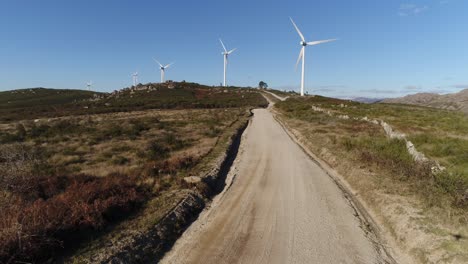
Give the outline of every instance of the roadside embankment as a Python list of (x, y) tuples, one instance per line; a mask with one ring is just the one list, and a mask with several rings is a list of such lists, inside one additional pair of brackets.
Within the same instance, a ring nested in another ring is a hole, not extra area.
[[(405, 109), (404, 116), (417, 116), (413, 123), (400, 121), (399, 116), (390, 115), (381, 122), (379, 116), (371, 111), (370, 107), (351, 103), (347, 105), (343, 100), (318, 97), (312, 98), (286, 100), (275, 105), (276, 116), (281, 120), (304, 147), (340, 175), (353, 194), (363, 205), (381, 229), (387, 248), (392, 248), (397, 252), (402, 252), (401, 256), (396, 255), (396, 259), (403, 263), (466, 263), (468, 259), (467, 219), (463, 199), (463, 190), (459, 191), (465, 185), (447, 180), (454, 179), (454, 174), (449, 175), (451, 167), (441, 171), (436, 163), (432, 161), (432, 152), (426, 152), (428, 148), (418, 142), (417, 151), (412, 143), (416, 133), (434, 133), (435, 129), (427, 130), (422, 119), (427, 120), (430, 112), (422, 116), (417, 115), (423, 113), (417, 109), (414, 114)], [(453, 128), (443, 122), (440, 129), (450, 130), (455, 133), (460, 125)], [(403, 129), (421, 121), (420, 129)], [(387, 112), (394, 113), (386, 108), (379, 112), (380, 117)], [(446, 187), (457, 186), (451, 191)], [(410, 136), (405, 140), (403, 133)]]
[(154, 263), (158, 261), (192, 222), (197, 219), (200, 213), (215, 195), (223, 190), (225, 183), (226, 176), (237, 154), (242, 134), (248, 124), (249, 119), (241, 118), (231, 125), (218, 140), (215, 147), (207, 154), (193, 171), (197, 171), (197, 176), (190, 176), (183, 179), (190, 188), (179, 191), (174, 191), (148, 202), (146, 208), (139, 214), (127, 222), (115, 227), (113, 231), (65, 261), (69, 263)]

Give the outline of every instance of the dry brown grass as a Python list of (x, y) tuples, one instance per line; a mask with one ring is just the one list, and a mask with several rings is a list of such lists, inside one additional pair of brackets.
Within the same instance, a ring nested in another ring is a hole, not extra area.
[[(40, 162), (33, 156), (24, 156), (31, 161), (19, 166), (28, 169), (20, 176), (12, 174), (14, 162), (10, 162), (0, 174), (3, 184), (0, 189), (0, 208), (3, 212), (0, 216), (0, 262), (26, 261), (33, 262), (40, 262), (60, 254), (64, 247), (68, 250), (81, 241), (85, 241), (100, 233), (96, 231), (121, 220), (125, 216), (147, 200), (153, 200), (170, 192), (178, 192), (192, 187), (183, 180), (184, 175), (197, 173), (195, 167), (207, 156), (218, 143), (221, 136), (226, 137), (225, 133), (233, 133), (231, 126), (241, 120), (246, 120), (248, 116), (246, 109), (231, 109), (155, 110), (85, 116), (73, 116), (37, 121), (24, 121), (20, 124), (25, 128), (17, 145), (30, 150), (42, 150)], [(1, 125), (3, 133), (18, 133), (18, 123), (7, 123)], [(0, 167), (6, 164), (6, 160), (0, 156)], [(39, 171), (36, 165), (47, 164)], [(2, 149), (11, 145), (1, 145)], [(152, 211), (159, 211), (154, 206)]]
[[(396, 246), (401, 246), (403, 250), (410, 254), (422, 263), (442, 262), (447, 263), (466, 263), (468, 259), (468, 236), (466, 206), (459, 203), (458, 197), (463, 197), (462, 193), (455, 192), (449, 193), (440, 187), (428, 168), (414, 162), (408, 154), (402, 142), (388, 140), (381, 126), (354, 120), (343, 120), (313, 111), (309, 108), (295, 104), (291, 109), (278, 109), (281, 118), (292, 128), (310, 150), (328, 163), (342, 175), (350, 185), (355, 193), (369, 208), (377, 221), (384, 225), (389, 234), (396, 239)], [(335, 109), (342, 109), (338, 105)]]

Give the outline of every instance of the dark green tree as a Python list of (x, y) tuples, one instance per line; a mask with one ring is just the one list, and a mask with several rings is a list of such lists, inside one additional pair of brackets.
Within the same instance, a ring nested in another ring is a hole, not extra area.
[(268, 84), (266, 82), (262, 81), (260, 81), (258, 86), (260, 89), (264, 89), (268, 88)]

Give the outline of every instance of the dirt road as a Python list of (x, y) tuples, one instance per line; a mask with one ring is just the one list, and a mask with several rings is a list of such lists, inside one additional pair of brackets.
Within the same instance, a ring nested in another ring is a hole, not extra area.
[(360, 222), (342, 192), (324, 171), (317, 165), (294, 143), (267, 109), (254, 110), (254, 116), (243, 137), (240, 151), (228, 178), (228, 186), (225, 191), (216, 197), (210, 208), (206, 209), (177, 242), (171, 251), (167, 253), (161, 263), (347, 263), (378, 263), (382, 262), (373, 245), (360, 227)]

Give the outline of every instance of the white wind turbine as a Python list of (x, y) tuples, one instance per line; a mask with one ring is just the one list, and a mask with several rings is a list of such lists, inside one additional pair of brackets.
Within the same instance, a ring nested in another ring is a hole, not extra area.
[(87, 89), (89, 91), (90, 91), (93, 84), (93, 83), (94, 82), (90, 81), (86, 83)]
[(299, 62), (302, 58), (302, 65), (301, 86), (301, 96), (304, 96), (305, 74), (305, 50), (306, 46), (311, 46), (320, 44), (337, 40), (338, 39), (334, 39), (322, 40), (318, 41), (306, 42), (306, 41), (303, 35), (292, 19), (291, 17), (290, 19), (301, 39), (300, 45), (302, 46), (298, 59), (296, 63), (296, 69)]
[(224, 73), (223, 86), (225, 87), (227, 86), (226, 81), (226, 74), (228, 59), (228, 55), (229, 55), (236, 50), (236, 48), (232, 49), (233, 50), (227, 51), (227, 50), (221, 39), (219, 39), (224, 50), (224, 52), (222, 52), (222, 54), (224, 57)]
[(133, 86), (137, 86), (138, 82), (138, 72), (136, 72), (132, 74), (133, 84)]
[(153, 58), (154, 61), (159, 64), (161, 72), (161, 83), (164, 83), (165, 71), (165, 69), (169, 68), (173, 63), (174, 65), (174, 62), (171, 63), (165, 66), (163, 66), (160, 62)]

